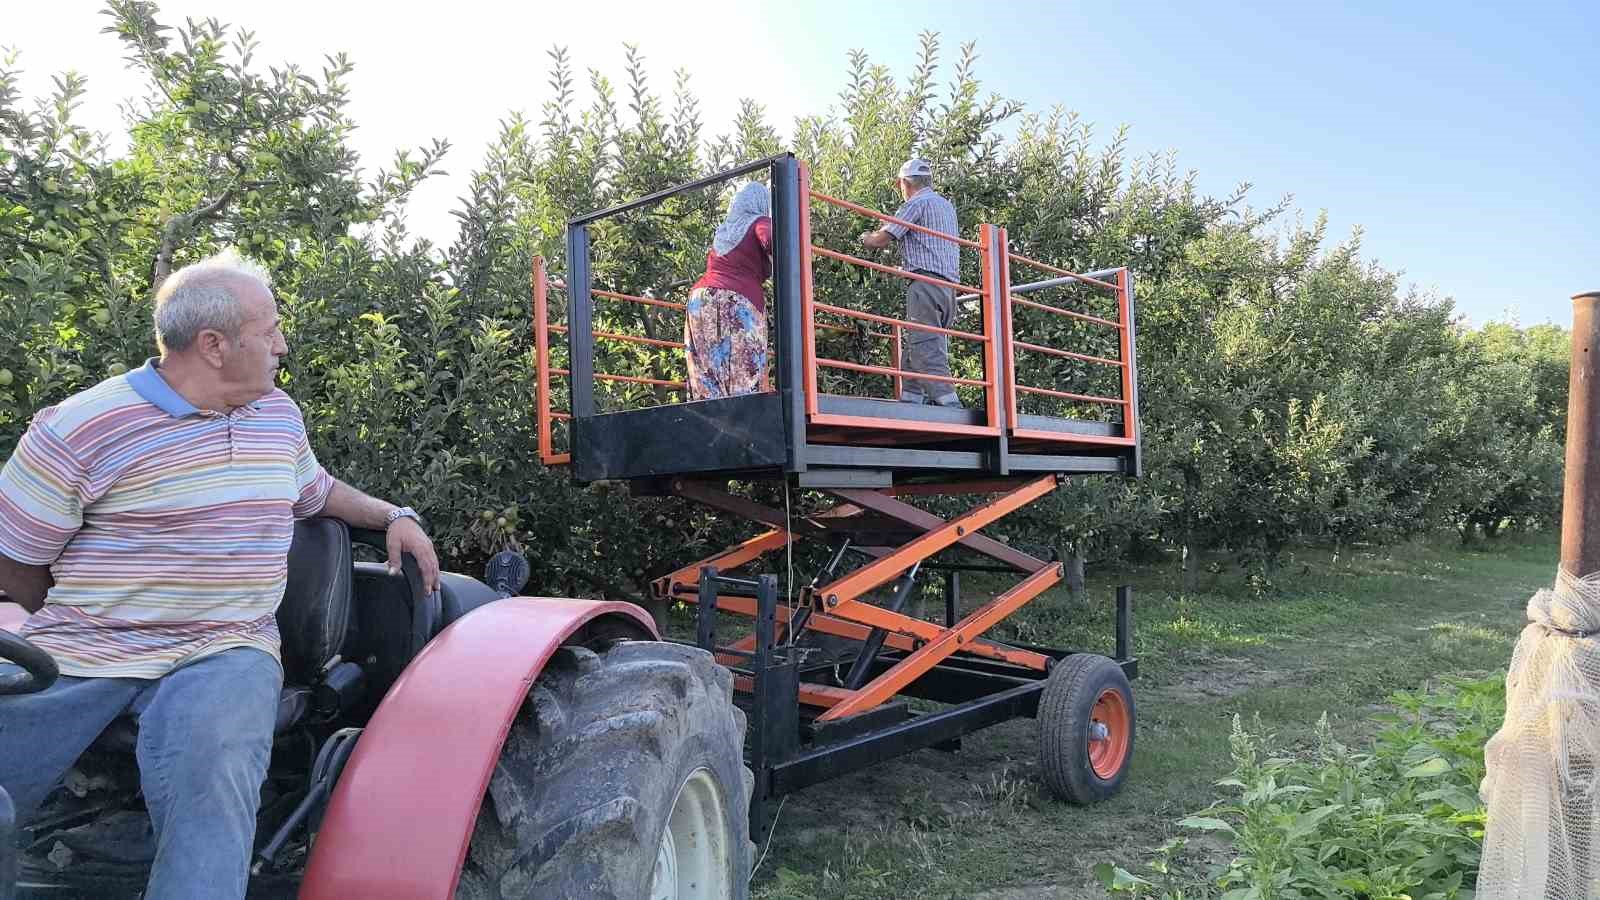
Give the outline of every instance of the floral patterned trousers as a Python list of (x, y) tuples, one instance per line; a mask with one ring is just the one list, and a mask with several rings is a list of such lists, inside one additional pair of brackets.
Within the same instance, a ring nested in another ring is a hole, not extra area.
[(691, 293), (687, 305), (684, 340), (686, 347), (689, 400), (703, 400), (754, 393), (765, 389), (767, 357), (765, 313), (746, 297), (735, 291), (712, 288), (698, 288)]

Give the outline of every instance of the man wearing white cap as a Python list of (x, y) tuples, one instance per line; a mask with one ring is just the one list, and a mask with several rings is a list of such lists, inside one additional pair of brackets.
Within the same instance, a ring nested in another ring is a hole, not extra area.
[[(959, 265), (958, 244), (890, 222), (880, 229), (861, 234), (861, 241), (867, 248), (882, 249), (899, 241), (905, 270), (951, 282), (958, 281)], [(896, 182), (904, 201), (894, 217), (943, 234), (959, 235), (957, 212), (949, 200), (932, 190), (932, 168), (926, 160), (914, 157), (900, 168)], [(906, 317), (909, 321), (945, 328), (952, 328), (956, 314), (955, 289), (918, 280), (908, 281)], [(938, 376), (950, 377), (947, 335), (906, 328), (903, 368), (909, 371)], [(945, 381), (906, 378), (900, 400), (951, 407), (961, 407), (953, 385)]]

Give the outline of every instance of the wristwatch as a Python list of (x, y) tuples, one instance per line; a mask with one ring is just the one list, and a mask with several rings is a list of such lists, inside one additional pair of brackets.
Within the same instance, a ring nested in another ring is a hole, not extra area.
[(402, 518), (409, 518), (416, 521), (420, 524), (422, 519), (419, 514), (409, 506), (402, 506), (391, 511), (386, 517), (385, 526), (386, 529), (391, 526), (398, 520)]

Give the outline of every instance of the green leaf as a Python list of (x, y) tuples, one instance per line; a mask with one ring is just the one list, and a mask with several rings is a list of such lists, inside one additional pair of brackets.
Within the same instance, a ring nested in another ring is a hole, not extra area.
[(1227, 822), (1221, 819), (1206, 817), (1188, 817), (1177, 823), (1180, 827), (1211, 831), (1224, 831), (1230, 834), (1238, 835), (1235, 828)]
[(1461, 813), (1470, 813), (1476, 811), (1480, 805), (1480, 800), (1476, 792), (1455, 784), (1451, 784), (1419, 795), (1418, 799), (1424, 801), (1441, 801)]
[(1435, 777), (1451, 772), (1451, 767), (1447, 761), (1441, 757), (1436, 757), (1428, 761), (1405, 770), (1401, 776), (1405, 778), (1420, 778)]
[(1115, 891), (1131, 891), (1140, 886), (1150, 886), (1151, 882), (1110, 863), (1100, 863), (1094, 867), (1093, 871), (1095, 875), (1108, 890)]
[(1334, 804), (1315, 809), (1297, 816), (1293, 824), (1288, 830), (1286, 837), (1291, 840), (1296, 838), (1303, 837), (1315, 831), (1321, 822), (1342, 809), (1342, 805)]

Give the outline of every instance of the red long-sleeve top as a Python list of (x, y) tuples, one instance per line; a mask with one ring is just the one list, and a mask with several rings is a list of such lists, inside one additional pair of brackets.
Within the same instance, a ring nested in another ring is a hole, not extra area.
[(764, 313), (765, 303), (763, 284), (771, 275), (772, 223), (771, 218), (763, 216), (755, 220), (739, 243), (725, 255), (719, 255), (714, 251), (708, 251), (705, 275), (693, 285), (693, 289), (710, 288), (737, 291)]

